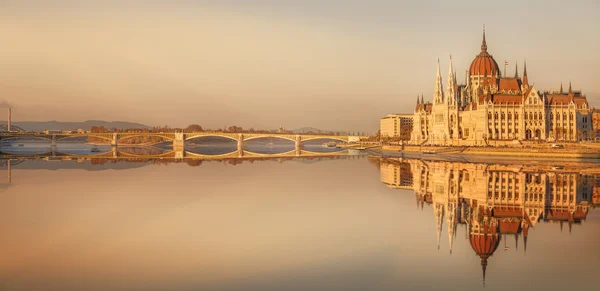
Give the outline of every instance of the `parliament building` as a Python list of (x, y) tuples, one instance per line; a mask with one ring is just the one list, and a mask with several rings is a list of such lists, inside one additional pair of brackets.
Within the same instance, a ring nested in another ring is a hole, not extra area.
[(522, 78), (516, 69), (513, 77), (502, 76), (497, 63), (488, 50), (484, 30), (480, 53), (473, 60), (466, 74), (465, 84), (458, 85), (451, 57), (445, 88), (444, 88), (438, 59), (436, 82), (432, 101), (425, 102), (423, 96), (418, 98), (413, 117), (413, 126), (409, 143), (423, 145), (464, 146), (517, 145), (532, 141), (563, 142), (575, 142), (592, 139), (595, 135), (592, 126), (592, 111), (585, 96), (579, 91), (573, 91), (570, 82), (568, 90), (563, 91), (562, 85), (559, 91), (538, 91), (529, 81), (526, 64), (524, 64)]

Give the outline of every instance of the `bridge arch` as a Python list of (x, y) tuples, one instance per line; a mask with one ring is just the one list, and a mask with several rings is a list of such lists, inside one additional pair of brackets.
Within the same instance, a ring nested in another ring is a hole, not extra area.
[[(175, 140), (175, 138), (174, 134), (148, 133), (120, 133), (116, 136), (118, 141), (136, 137), (159, 137), (165, 140), (171, 141)], [(112, 140), (112, 136), (110, 139)]]
[(243, 142), (257, 139), (268, 138), (275, 138), (287, 140), (294, 142), (296, 142), (296, 137), (294, 136), (280, 135), (276, 135), (260, 134), (262, 135), (258, 135), (246, 137), (244, 136)]
[[(174, 139), (175, 138), (163, 135), (141, 134), (133, 134), (131, 135), (118, 135), (117, 140), (118, 143), (129, 139), (140, 137), (157, 137), (162, 139), (162, 141), (158, 142), (151, 142), (145, 144), (155, 144), (169, 141), (173, 141)], [(111, 138), (108, 140), (112, 140), (112, 136)], [(134, 145), (136, 144), (131, 144)]]
[(204, 134), (200, 134), (186, 135), (185, 138), (186, 141), (198, 138), (213, 137), (217, 137), (229, 139), (236, 141), (238, 141), (238, 137), (234, 136), (236, 135), (213, 133), (206, 133)]

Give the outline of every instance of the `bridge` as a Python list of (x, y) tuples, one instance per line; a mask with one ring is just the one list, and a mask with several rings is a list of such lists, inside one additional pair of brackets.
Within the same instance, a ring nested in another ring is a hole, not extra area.
[(0, 159), (16, 159), (20, 160), (27, 159), (43, 159), (62, 160), (85, 159), (180, 159), (209, 160), (244, 159), (256, 159), (279, 158), (299, 158), (325, 157), (348, 156), (357, 155), (358, 151), (345, 149), (344, 150), (329, 152), (314, 152), (305, 150), (298, 148), (287, 152), (279, 153), (258, 153), (245, 150), (236, 150), (229, 153), (211, 155), (185, 151), (184, 153), (174, 150), (147, 154), (141, 153), (134, 153), (123, 150), (117, 147), (111, 147), (111, 150), (99, 153), (87, 154), (86, 155), (65, 153), (57, 152), (53, 147), (52, 151), (21, 155), (15, 154), (0, 153)]
[(359, 142), (362, 137), (358, 136), (315, 135), (275, 133), (239, 133), (217, 132), (171, 132), (167, 133), (161, 132), (156, 133), (152, 132), (140, 133), (133, 132), (119, 133), (60, 133), (50, 134), (21, 132), (19, 133), (4, 133), (0, 134), (0, 140), (6, 140), (24, 138), (33, 138), (49, 140), (51, 143), (51, 147), (55, 147), (58, 140), (83, 137), (88, 138), (92, 137), (102, 139), (108, 141), (113, 147), (117, 147), (119, 143), (127, 139), (137, 137), (158, 137), (166, 141), (172, 141), (173, 150), (185, 155), (185, 142), (194, 139), (206, 137), (219, 137), (233, 140), (237, 142), (238, 151), (243, 153), (244, 143), (251, 140), (266, 138), (276, 138), (294, 142), (296, 149), (300, 149), (303, 142), (322, 139), (339, 141), (348, 143), (355, 142)]

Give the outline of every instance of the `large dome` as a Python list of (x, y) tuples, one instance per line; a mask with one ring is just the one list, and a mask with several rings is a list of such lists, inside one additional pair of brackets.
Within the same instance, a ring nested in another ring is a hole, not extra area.
[(497, 76), (499, 72), (499, 67), (494, 59), (487, 51), (487, 46), (485, 36), (485, 29), (483, 33), (483, 38), (481, 47), (481, 51), (473, 61), (470, 67), (469, 73), (471, 76), (476, 75), (480, 75)]

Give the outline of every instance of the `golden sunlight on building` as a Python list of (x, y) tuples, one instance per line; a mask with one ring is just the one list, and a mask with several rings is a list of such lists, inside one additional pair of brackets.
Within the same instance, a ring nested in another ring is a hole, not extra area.
[(392, 140), (409, 140), (411, 136), (412, 129), (413, 123), (413, 114), (390, 114), (380, 119), (380, 131), (382, 139), (388, 138)]

